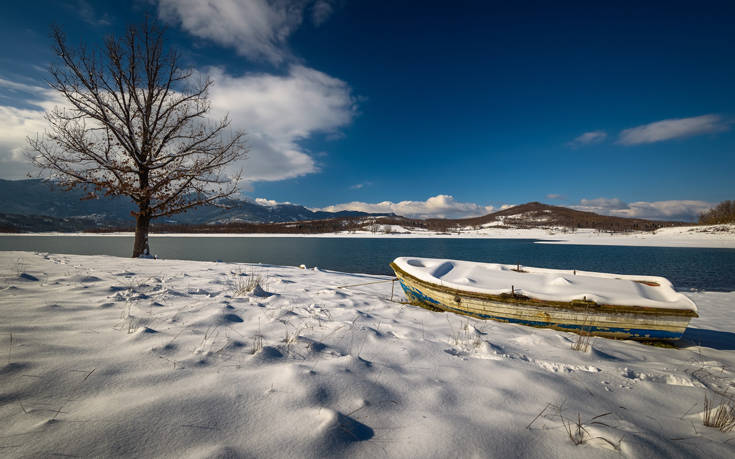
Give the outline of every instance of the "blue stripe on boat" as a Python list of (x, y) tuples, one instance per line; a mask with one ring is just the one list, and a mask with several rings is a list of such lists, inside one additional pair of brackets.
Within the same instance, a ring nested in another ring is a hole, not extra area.
[(400, 284), (408, 297), (430, 305), (434, 305), (463, 314), (486, 319), (491, 319), (509, 323), (513, 323), (548, 328), (551, 326), (572, 331), (576, 330), (609, 333), (618, 333), (639, 338), (664, 339), (679, 339), (683, 333), (679, 333), (662, 330), (607, 327), (585, 326), (573, 324), (567, 324), (553, 323), (509, 318), (487, 314), (473, 313), (445, 305), (430, 297), (417, 289), (407, 285), (399, 279)]

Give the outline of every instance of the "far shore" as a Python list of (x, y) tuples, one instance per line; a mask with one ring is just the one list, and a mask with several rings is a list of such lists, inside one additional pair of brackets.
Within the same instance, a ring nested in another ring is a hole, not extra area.
[[(376, 232), (362, 231), (330, 233), (151, 233), (151, 238), (182, 237), (272, 238), (276, 237), (291, 238), (383, 238), (400, 239), (404, 238), (483, 239), (536, 239), (538, 243), (551, 244), (674, 247), (709, 248), (735, 248), (735, 224), (728, 225), (691, 226), (664, 228), (651, 232), (602, 232), (590, 229), (581, 229), (571, 232), (562, 228), (540, 228), (526, 229), (488, 228), (465, 230), (460, 232), (444, 233), (394, 227)], [(111, 237), (134, 237), (134, 232), (87, 233), (40, 232), (36, 233), (4, 233), (0, 236), (59, 236), (76, 237), (80, 236)]]

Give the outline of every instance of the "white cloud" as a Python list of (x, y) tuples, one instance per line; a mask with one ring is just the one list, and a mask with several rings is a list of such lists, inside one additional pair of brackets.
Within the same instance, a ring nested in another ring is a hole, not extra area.
[(0, 106), (0, 150), (4, 155), (4, 159), (14, 161), (23, 161), (27, 135), (32, 135), (37, 132), (43, 132), (46, 124), (42, 111), (31, 109), (24, 109), (11, 106)]
[(624, 130), (619, 135), (618, 143), (625, 145), (632, 145), (650, 143), (722, 131), (729, 129), (729, 124), (719, 116), (712, 114), (695, 117), (663, 120)]
[(287, 75), (249, 74), (239, 77), (229, 75), (219, 68), (210, 69), (210, 75), (215, 83), (210, 93), (212, 108), (211, 117), (220, 118), (229, 113), (233, 128), (245, 130), (251, 151), (246, 162), (241, 165), (245, 170), (245, 177), (249, 182), (282, 180), (316, 172), (318, 168), (313, 158), (299, 143), (317, 133), (334, 133), (351, 122), (356, 113), (356, 106), (349, 87), (345, 82), (309, 68), (293, 64)]
[(265, 198), (255, 198), (254, 201), (258, 204), (262, 206), (268, 206), (287, 205), (291, 205), (292, 203), (287, 201), (285, 202), (280, 202), (273, 200)]
[(239, 54), (252, 59), (265, 60), (275, 63), (283, 62), (290, 57), (286, 44), (289, 36), (302, 24), (304, 12), (310, 5), (313, 24), (319, 25), (328, 19), (334, 9), (332, 3), (325, 0), (258, 0), (159, 0), (158, 14), (160, 18), (170, 23), (180, 24), (182, 28), (195, 36), (211, 40), (221, 45), (234, 48)]
[[(316, 172), (319, 167), (312, 156), (323, 156), (326, 152), (309, 153), (300, 143), (318, 133), (326, 134), (326, 139), (341, 138), (340, 128), (350, 123), (356, 114), (357, 106), (348, 83), (302, 65), (288, 64), (283, 75), (261, 74), (230, 75), (222, 68), (212, 68), (208, 70), (215, 83), (210, 92), (211, 118), (220, 119), (229, 113), (233, 130), (245, 130), (250, 151), (246, 162), (234, 166), (245, 170), (242, 189), (251, 189), (253, 182), (282, 180)], [(324, 22), (334, 9), (332, 0), (159, 0), (159, 15), (166, 20), (178, 23), (190, 33), (236, 49), (245, 56), (278, 62), (291, 61), (285, 45), (289, 36), (301, 23), (304, 12), (308, 7), (314, 22)], [(0, 88), (12, 94), (15, 105), (0, 105), (0, 162), (21, 161), (26, 137), (42, 131), (45, 125), (42, 112), (64, 102), (52, 90), (0, 79)], [(0, 176), (8, 178), (11, 170), (16, 172), (19, 167), (3, 167)], [(80, 0), (82, 9), (90, 4)], [(21, 98), (16, 93), (28, 93)], [(32, 105), (40, 109), (24, 108)]]
[(6, 79), (0, 78), (0, 88), (10, 91), (14, 93), (20, 92), (29, 93), (51, 93), (52, 91), (48, 88), (12, 81)]
[(334, 11), (334, 7), (331, 1), (325, 0), (318, 0), (311, 6), (312, 20), (314, 25), (318, 26), (324, 23)]
[(598, 198), (594, 199), (580, 199), (580, 207), (583, 207), (593, 209), (616, 210), (623, 209), (627, 208), (627, 204), (618, 198)]
[(349, 189), (354, 190), (358, 190), (372, 185), (372, 182), (365, 182), (361, 183), (358, 183), (350, 186)]
[(596, 130), (598, 131), (593, 131), (584, 133), (567, 143), (567, 146), (574, 148), (583, 147), (581, 146), (595, 144), (603, 142), (607, 137), (607, 132), (600, 130)]
[(89, 24), (95, 26), (107, 26), (111, 24), (111, 21), (108, 13), (104, 13), (100, 15), (96, 13), (92, 5), (86, 0), (77, 0), (75, 11), (80, 18)]
[[(244, 169), (245, 189), (253, 182), (282, 180), (315, 172), (319, 169), (313, 158), (299, 143), (317, 133), (332, 133), (351, 122), (357, 110), (349, 86), (344, 82), (312, 69), (294, 64), (286, 75), (248, 74), (238, 77), (229, 76), (221, 69), (209, 69), (215, 83), (210, 92), (211, 109), (210, 116), (219, 120), (229, 112), (233, 129), (244, 130), (251, 150), (246, 161), (234, 167)], [(42, 133), (47, 125), (42, 113), (65, 102), (51, 89), (0, 79), (0, 88), (14, 93), (14, 98), (29, 108), (20, 108), (8, 105), (0, 105), (0, 160), (3, 164), (0, 177), (8, 179), (23, 178), (31, 168), (24, 156), (26, 137)], [(20, 93), (36, 94), (19, 97)]]
[[(348, 85), (344, 82), (312, 69), (295, 65), (290, 67), (287, 75), (249, 74), (238, 77), (228, 75), (221, 68), (209, 69), (215, 83), (210, 92), (211, 109), (210, 116), (219, 120), (229, 112), (233, 130), (245, 130), (250, 150), (248, 160), (234, 167), (244, 169), (245, 189), (253, 182), (282, 180), (316, 172), (318, 168), (316, 162), (299, 143), (317, 133), (332, 134), (351, 122), (356, 112), (356, 105)], [(0, 105), (0, 162), (3, 162), (0, 177), (10, 179), (22, 178), (31, 169), (24, 156), (26, 137), (43, 132), (46, 125), (43, 112), (64, 103), (63, 99), (50, 89), (0, 79), (0, 89), (12, 92), (18, 104), (32, 108), (20, 108), (9, 105)]]
[(392, 213), (411, 218), (462, 218), (480, 216), (490, 213), (496, 209), (492, 206), (482, 206), (472, 203), (464, 203), (456, 201), (452, 195), (438, 195), (429, 198), (425, 201), (405, 201), (397, 202), (385, 201), (377, 203), (354, 202), (332, 205), (318, 210), (333, 212), (345, 210), (352, 210), (373, 213)]
[(26, 137), (42, 133), (46, 127), (47, 123), (44, 117), (44, 112), (63, 102), (55, 92), (49, 88), (11, 81), (0, 78), (0, 89), (7, 94), (12, 94), (12, 98), (18, 105), (0, 105), (0, 178), (9, 179), (18, 179), (25, 178), (28, 173), (34, 169), (24, 156), (27, 148)]
[(564, 199), (564, 196), (560, 194), (552, 193), (548, 194), (545, 196), (549, 199), (559, 200), (560, 199)]
[(595, 199), (582, 199), (579, 205), (569, 207), (579, 210), (592, 212), (604, 215), (623, 217), (663, 220), (688, 221), (695, 221), (701, 213), (713, 207), (712, 203), (694, 200), (675, 200), (648, 202), (642, 201), (627, 203), (617, 198), (599, 198)]

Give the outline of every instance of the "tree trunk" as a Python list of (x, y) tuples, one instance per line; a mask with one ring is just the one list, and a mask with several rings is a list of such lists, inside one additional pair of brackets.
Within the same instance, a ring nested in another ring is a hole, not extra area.
[(132, 258), (136, 258), (142, 255), (149, 255), (148, 235), (149, 231), (150, 221), (151, 219), (147, 213), (141, 212), (136, 218), (136, 224), (135, 239)]
[[(144, 198), (137, 202), (139, 210), (136, 215), (136, 225), (135, 238), (133, 252), (133, 258), (137, 258), (143, 255), (150, 255), (148, 240), (149, 228), (151, 219), (150, 196), (147, 194)], [(141, 191), (147, 192), (149, 183), (149, 170), (142, 168), (139, 172), (139, 186)]]

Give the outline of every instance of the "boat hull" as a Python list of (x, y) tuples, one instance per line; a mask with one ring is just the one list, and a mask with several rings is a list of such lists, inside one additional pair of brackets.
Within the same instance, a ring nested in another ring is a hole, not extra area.
[(673, 341), (681, 337), (692, 317), (698, 317), (694, 311), (627, 306), (599, 305), (589, 301), (559, 302), (551, 302), (513, 295), (490, 295), (453, 289), (421, 280), (407, 273), (394, 264), (391, 264), (408, 299), (414, 304), (432, 309), (443, 310), (485, 319), (601, 336), (619, 339), (630, 339), (646, 341)]

